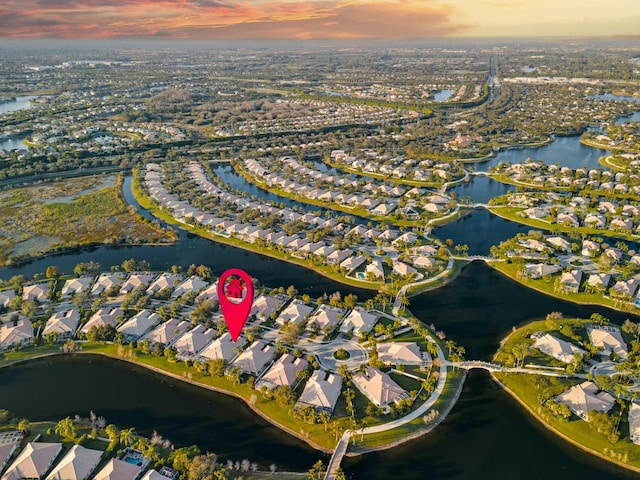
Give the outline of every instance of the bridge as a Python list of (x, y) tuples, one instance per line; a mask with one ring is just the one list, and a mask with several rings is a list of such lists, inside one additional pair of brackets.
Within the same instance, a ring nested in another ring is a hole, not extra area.
[(486, 361), (472, 360), (473, 361), (451, 362), (448, 361), (444, 363), (449, 367), (460, 368), (465, 370), (482, 369), (490, 372), (519, 373), (559, 377), (564, 378), (573, 377), (586, 378), (586, 374), (569, 374), (562, 370), (552, 369), (544, 369), (544, 367), (536, 368), (528, 367), (507, 367)]
[(337, 445), (333, 453), (328, 465), (324, 480), (335, 480), (338, 469), (341, 463), (342, 459), (346, 453), (349, 443), (351, 436), (351, 430), (346, 430)]

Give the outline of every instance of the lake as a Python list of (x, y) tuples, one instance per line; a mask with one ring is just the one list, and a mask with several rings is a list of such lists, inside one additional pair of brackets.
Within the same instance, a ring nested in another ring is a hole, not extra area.
[(35, 98), (38, 98), (35, 96), (20, 96), (7, 101), (0, 103), (0, 115), (32, 107), (30, 101)]

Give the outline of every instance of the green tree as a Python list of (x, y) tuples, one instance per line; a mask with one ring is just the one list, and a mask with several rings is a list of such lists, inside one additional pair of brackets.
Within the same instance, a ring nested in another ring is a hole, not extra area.
[(62, 437), (68, 437), (73, 439), (76, 438), (76, 430), (74, 422), (70, 417), (66, 417), (66, 418), (62, 420), (57, 423), (54, 430), (56, 434), (60, 435)]

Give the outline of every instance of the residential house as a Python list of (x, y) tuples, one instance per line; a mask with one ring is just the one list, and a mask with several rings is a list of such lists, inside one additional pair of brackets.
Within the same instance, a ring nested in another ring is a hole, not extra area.
[(338, 374), (330, 373), (320, 370), (315, 370), (307, 382), (303, 391), (300, 397), (296, 403), (295, 408), (299, 408), (306, 405), (314, 407), (317, 413), (325, 411), (331, 414), (337, 402), (341, 392), (342, 380)]
[(624, 296), (629, 297), (633, 297), (637, 290), (640, 283), (640, 279), (634, 278), (629, 279), (617, 281), (612, 288), (617, 292), (618, 292)]
[(101, 273), (92, 288), (92, 294), (97, 295), (108, 290), (112, 287), (117, 286), (121, 284), (123, 279), (122, 274), (118, 273)]
[(185, 276), (182, 274), (176, 274), (172, 273), (164, 272), (149, 285), (146, 292), (148, 295), (152, 295), (162, 290), (168, 289), (172, 290), (184, 280)]
[(79, 323), (80, 317), (78, 310), (74, 308), (68, 310), (55, 313), (49, 318), (42, 333), (42, 337), (52, 333), (57, 334), (59, 339), (69, 338), (74, 335)]
[(566, 404), (572, 412), (582, 419), (588, 422), (588, 413), (593, 410), (600, 412), (607, 412), (613, 407), (615, 400), (613, 396), (606, 392), (602, 392), (598, 393), (598, 387), (592, 382), (586, 381), (582, 383), (574, 386), (565, 392), (555, 397), (556, 401)]
[(302, 300), (294, 299), (279, 315), (276, 319), (276, 323), (281, 326), (289, 322), (293, 322), (296, 324), (306, 321), (307, 316), (313, 312), (314, 308), (305, 304)]
[(617, 327), (609, 326), (591, 325), (587, 327), (587, 332), (592, 344), (598, 348), (602, 349), (603, 355), (610, 355), (614, 353), (624, 360), (627, 357), (628, 349), (626, 342), (622, 338), (620, 331)]
[(373, 259), (370, 264), (365, 267), (365, 274), (371, 274), (372, 278), (380, 279), (384, 280), (385, 276), (384, 269), (382, 262), (378, 259)]
[(61, 291), (61, 297), (63, 299), (72, 297), (75, 294), (89, 289), (93, 281), (93, 277), (89, 277), (85, 276), (66, 280)]
[(238, 348), (243, 349), (248, 342), (246, 338), (243, 336), (238, 337), (237, 341), (234, 342), (229, 332), (225, 332), (225, 333), (211, 342), (199, 352), (198, 356), (208, 360), (223, 359), (229, 364), (238, 354), (236, 350)]
[(25, 318), (19, 320), (15, 325), (11, 321), (0, 326), (0, 351), (31, 344), (34, 338), (32, 323), (30, 319), (25, 317)]
[(414, 342), (388, 342), (384, 343), (381, 343), (376, 346), (379, 360), (388, 365), (422, 365), (424, 361), (424, 356), (422, 355), (428, 352), (421, 352), (419, 346)]
[(562, 251), (566, 253), (571, 253), (571, 243), (566, 240), (560, 237), (555, 237), (549, 237), (546, 239), (548, 243), (552, 245), (556, 250)]
[(2, 476), (2, 480), (37, 479), (42, 479), (52, 465), (62, 450), (62, 443), (36, 442), (29, 442), (20, 453)]
[(218, 282), (216, 281), (200, 292), (200, 293), (196, 298), (197, 301), (214, 300), (218, 300), (217, 286)]
[(355, 255), (346, 259), (340, 263), (340, 268), (345, 269), (349, 273), (356, 269), (364, 263), (366, 262), (366, 258), (362, 255)]
[(539, 279), (545, 276), (551, 275), (558, 272), (562, 270), (562, 268), (560, 265), (548, 264), (526, 264), (523, 273), (526, 276), (533, 279)]
[(2, 472), (7, 463), (8, 463), (19, 444), (19, 441), (20, 440), (8, 443), (0, 443), (0, 472)]
[(80, 445), (74, 445), (63, 458), (47, 476), (45, 480), (84, 480), (88, 478), (100, 462), (103, 452), (99, 450), (88, 449)]
[(154, 327), (160, 323), (161, 319), (160, 315), (154, 312), (153, 313), (147, 309), (144, 309), (118, 327), (117, 331), (125, 336), (125, 339), (129, 341), (136, 341)]
[(575, 360), (574, 356), (575, 354), (582, 355), (587, 352), (571, 343), (546, 333), (537, 332), (531, 337), (535, 339), (533, 346), (543, 353), (559, 360), (565, 363), (570, 363)]
[(631, 441), (635, 444), (640, 445), (640, 406), (634, 401), (630, 403), (630, 407), (628, 413), (628, 421), (630, 436)]
[(273, 359), (275, 352), (275, 347), (259, 340), (254, 342), (234, 359), (231, 365), (239, 368), (245, 373), (259, 376), (266, 367)]
[(589, 275), (586, 284), (604, 293), (607, 289), (610, 281), (611, 276), (609, 274), (600, 273), (594, 274)]
[(316, 310), (308, 319), (308, 326), (315, 324), (317, 324), (320, 330), (331, 329), (337, 325), (343, 317), (346, 312), (344, 309), (324, 304), (321, 304)]
[(95, 312), (89, 319), (80, 329), (81, 332), (85, 334), (93, 327), (99, 327), (105, 325), (110, 325), (115, 327), (119, 320), (119, 318), (124, 316), (124, 310), (118, 306), (113, 308), (102, 308)]
[(352, 310), (349, 313), (344, 319), (340, 327), (340, 332), (345, 333), (348, 333), (351, 329), (354, 335), (358, 335), (361, 333), (367, 333), (371, 331), (378, 319), (377, 315), (360, 307), (357, 307)]
[(294, 388), (299, 380), (298, 372), (306, 369), (308, 365), (308, 361), (303, 358), (296, 358), (293, 354), (287, 353), (274, 362), (271, 366), (259, 380), (256, 384), (256, 388), (266, 387), (268, 389), (274, 389), (280, 386), (286, 386)]
[(581, 282), (582, 278), (582, 271), (580, 270), (574, 269), (569, 271), (563, 272), (559, 280), (559, 284), (561, 288), (567, 292), (577, 293), (580, 287)]
[(285, 299), (283, 298), (266, 295), (260, 295), (254, 300), (250, 315), (255, 316), (257, 320), (263, 321), (267, 319), (280, 308)]
[(152, 344), (170, 345), (174, 340), (187, 331), (191, 323), (186, 321), (174, 318), (172, 318), (167, 321), (159, 324), (155, 328), (144, 335), (143, 340), (147, 340)]
[(8, 290), (0, 291), (0, 307), (8, 308), (12, 300), (16, 297), (16, 292), (12, 289)]
[(136, 465), (116, 458), (112, 458), (107, 463), (93, 478), (93, 480), (135, 480), (141, 472), (141, 468)]
[(185, 294), (193, 292), (198, 293), (202, 290), (209, 286), (209, 282), (206, 281), (197, 276), (192, 276), (178, 284), (172, 293), (171, 298), (177, 298)]
[(176, 349), (179, 354), (183, 356), (191, 356), (195, 355), (209, 343), (210, 343), (217, 334), (216, 330), (207, 327), (199, 323), (195, 328), (186, 332), (174, 341), (172, 346)]
[(49, 289), (49, 283), (39, 283), (41, 284), (28, 285), (23, 287), (23, 293), (22, 297), (24, 301), (29, 301), (31, 300), (39, 302), (46, 302)]
[(396, 383), (392, 379), (389, 375), (374, 367), (368, 367), (364, 373), (357, 373), (352, 378), (353, 384), (373, 403), (379, 407), (387, 408), (392, 403), (397, 403), (402, 400), (408, 398), (408, 393)]
[(125, 281), (122, 285), (120, 291), (121, 294), (126, 294), (131, 292), (137, 288), (141, 286), (146, 286), (150, 284), (156, 276), (154, 273), (146, 272), (139, 273), (131, 273), (129, 277)]

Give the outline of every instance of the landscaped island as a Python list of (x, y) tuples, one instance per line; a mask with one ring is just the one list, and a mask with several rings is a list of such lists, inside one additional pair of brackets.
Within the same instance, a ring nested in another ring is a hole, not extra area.
[(563, 319), (559, 311), (548, 314), (546, 320), (532, 323), (516, 330), (505, 340), (493, 359), (496, 363), (509, 367), (517, 366), (528, 369), (527, 373), (510, 373), (495, 371), (494, 376), (529, 412), (546, 426), (570, 442), (596, 455), (640, 472), (640, 407), (635, 403), (640, 387), (636, 360), (640, 352), (638, 324), (627, 320), (622, 328), (610, 324), (606, 318), (594, 313), (589, 320)]

